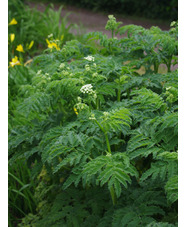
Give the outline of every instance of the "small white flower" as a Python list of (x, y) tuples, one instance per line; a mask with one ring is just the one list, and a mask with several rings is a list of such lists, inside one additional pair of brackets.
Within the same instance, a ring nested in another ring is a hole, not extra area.
[(37, 75), (41, 75), (42, 71), (43, 70), (39, 70), (37, 73)]
[(89, 117), (89, 120), (95, 120), (96, 119), (94, 114), (91, 114), (91, 117)]
[(59, 67), (61, 69), (65, 68), (65, 64), (63, 63), (61, 63)]
[(93, 65), (96, 69), (97, 66), (96, 63), (93, 63)]
[(49, 36), (48, 34), (48, 38), (52, 38), (53, 36), (52, 32)]
[(93, 96), (94, 98), (95, 100), (97, 98), (97, 94), (95, 92)]
[(109, 112), (103, 112), (104, 116), (104, 119), (107, 120), (109, 115)]
[(96, 72), (95, 73), (94, 72), (92, 76), (94, 77), (97, 77), (98, 75), (98, 73)]
[(106, 156), (111, 157), (109, 156), (113, 156), (109, 153), (107, 153)]
[(87, 63), (87, 65), (85, 65), (85, 69), (86, 71), (90, 71), (90, 67)]
[(86, 57), (83, 58), (89, 61), (94, 61), (94, 57), (90, 56), (88, 56)]
[(69, 72), (65, 70), (63, 70), (62, 73), (64, 76), (68, 76), (69, 74)]
[(176, 25), (176, 22), (174, 21), (172, 21), (170, 25), (172, 27)]
[(173, 87), (169, 86), (171, 87), (166, 88), (167, 91), (171, 89)]
[(82, 99), (81, 98), (81, 97), (78, 96), (77, 99), (80, 104)]
[(87, 85), (82, 86), (80, 90), (82, 93), (86, 93), (91, 94), (95, 92), (92, 90), (92, 88), (93, 86), (91, 84), (87, 84)]
[(76, 106), (77, 110), (80, 111), (87, 108), (89, 107), (84, 103), (77, 103)]
[(104, 116), (108, 116), (109, 114), (109, 112), (103, 112)]

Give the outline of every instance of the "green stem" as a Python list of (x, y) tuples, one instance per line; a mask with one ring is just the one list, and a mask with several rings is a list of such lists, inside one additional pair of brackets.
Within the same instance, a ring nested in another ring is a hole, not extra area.
[(159, 66), (155, 61), (154, 66), (154, 72), (157, 73), (158, 73), (158, 70)]
[(99, 99), (99, 98), (97, 96), (96, 103), (96, 108), (98, 111), (100, 106)]
[(112, 38), (114, 38), (114, 30), (112, 30)]
[(103, 133), (105, 134), (105, 136), (107, 147), (109, 153), (111, 154), (111, 150), (109, 141), (107, 132)]
[(109, 141), (107, 132), (104, 130), (104, 129), (96, 119), (95, 120), (95, 121), (102, 131), (104, 133), (106, 141), (107, 147), (109, 154), (111, 154), (111, 150)]
[(113, 204), (114, 205), (116, 205), (117, 201), (117, 200), (113, 186), (111, 186), (110, 191), (111, 196)]
[(127, 98), (130, 99), (130, 89), (127, 89)]
[(96, 119), (95, 120), (95, 121), (99, 127), (103, 132), (104, 134), (105, 132), (105, 130), (104, 129)]

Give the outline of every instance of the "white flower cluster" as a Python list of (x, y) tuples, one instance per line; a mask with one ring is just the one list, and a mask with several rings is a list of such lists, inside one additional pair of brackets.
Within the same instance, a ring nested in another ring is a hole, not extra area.
[(83, 58), (89, 61), (94, 61), (94, 57), (90, 56), (88, 56), (86, 57)]
[(63, 70), (62, 73), (63, 76), (68, 76), (69, 74), (69, 72), (65, 70)]
[(171, 89), (173, 87), (169, 86), (171, 87), (166, 88), (167, 91)]
[(59, 66), (60, 70), (61, 69), (65, 68), (65, 64), (63, 63), (62, 62)]
[(86, 71), (90, 71), (90, 67), (87, 63), (85, 66), (85, 69)]
[(89, 116), (89, 120), (95, 120), (96, 119), (94, 114), (91, 114), (90, 118)]
[(92, 89), (93, 86), (91, 84), (87, 84), (83, 86), (82, 86), (80, 90), (83, 94), (84, 93), (93, 94), (94, 92)]
[(107, 117), (109, 116), (109, 112), (103, 112), (104, 116)]
[(104, 120), (108, 120), (109, 116), (109, 112), (103, 112), (104, 116), (103, 115)]
[(52, 38), (53, 36), (52, 32), (49, 36), (48, 34), (48, 38)]
[(98, 77), (98, 73), (96, 72), (92, 74), (93, 79), (94, 77)]
[(41, 75), (42, 74), (42, 70), (38, 70), (37, 75)]
[(113, 155), (109, 153), (107, 153), (107, 154), (105, 155), (109, 157)]
[(76, 106), (78, 111), (80, 111), (84, 109), (89, 109), (89, 107), (84, 103), (77, 103)]
[(39, 76), (44, 79), (51, 80), (51, 78), (49, 74), (50, 73), (43, 73), (42, 70), (38, 70), (37, 74), (35, 75)]

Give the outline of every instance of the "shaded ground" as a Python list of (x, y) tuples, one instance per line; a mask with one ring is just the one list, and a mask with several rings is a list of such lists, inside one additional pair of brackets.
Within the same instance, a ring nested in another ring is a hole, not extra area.
[[(93, 12), (89, 10), (78, 8), (77, 8), (70, 6), (64, 6), (62, 10), (61, 16), (63, 17), (64, 16), (70, 12), (70, 14), (68, 17), (68, 22), (71, 23), (76, 23), (76, 24), (84, 27), (86, 33), (87, 32), (98, 31), (102, 31), (103, 33), (108, 35), (110, 38), (110, 32), (105, 30), (105, 26), (108, 19), (108, 14)], [(123, 24), (121, 25), (126, 25), (131, 24), (140, 25), (146, 28), (150, 28), (152, 26), (158, 26), (163, 30), (169, 30), (169, 25), (165, 23), (161, 23), (157, 21), (152, 21), (145, 19), (138, 19), (121, 16), (116, 16), (117, 21), (121, 21)], [(45, 11), (44, 10), (47, 5), (48, 4), (44, 4), (33, 2), (27, 2), (27, 3), (30, 7), (34, 7), (41, 11)], [(54, 9), (58, 10), (61, 4), (54, 4)]]

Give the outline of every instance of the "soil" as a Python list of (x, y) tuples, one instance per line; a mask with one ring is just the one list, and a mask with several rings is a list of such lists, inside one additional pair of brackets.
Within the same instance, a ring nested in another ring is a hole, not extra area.
[[(74, 23), (80, 26), (80, 28), (83, 28), (83, 33), (87, 32), (100, 31), (106, 34), (110, 37), (110, 31), (106, 31), (105, 28), (106, 23), (108, 19), (108, 14), (104, 13), (94, 12), (91, 11), (86, 9), (78, 8), (71, 6), (64, 6), (62, 9), (61, 16), (64, 17), (64, 16), (69, 14), (68, 18), (68, 22), (70, 23)], [(153, 21), (145, 19), (140, 18), (128, 17), (124, 16), (120, 15), (122, 16), (115, 16), (117, 20), (118, 21), (122, 22), (122, 26), (130, 24), (140, 25), (146, 28), (150, 28), (152, 26), (157, 26), (159, 27), (163, 30), (169, 30), (169, 25), (165, 22)], [(30, 6), (29, 7), (38, 9), (40, 11), (44, 11), (46, 7), (49, 4), (43, 4), (35, 2), (29, 2), (25, 3)], [(54, 4), (54, 10), (58, 10), (61, 4)]]

